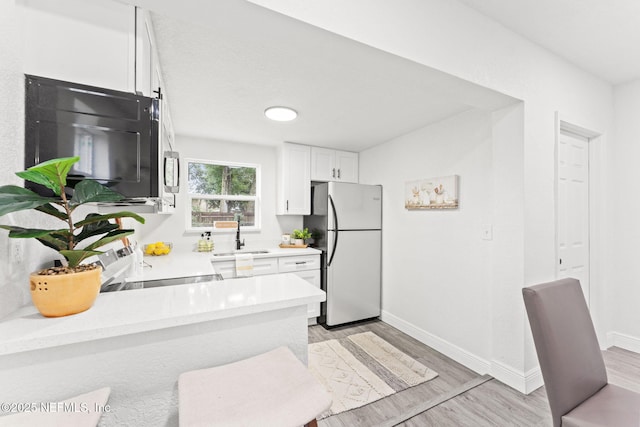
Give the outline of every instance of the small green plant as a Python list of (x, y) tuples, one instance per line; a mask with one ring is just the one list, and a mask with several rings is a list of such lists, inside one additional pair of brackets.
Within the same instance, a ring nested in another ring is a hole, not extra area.
[(292, 238), (295, 239), (299, 239), (306, 240), (312, 237), (311, 231), (310, 233), (307, 227), (302, 230), (296, 229), (293, 230), (292, 234)]
[[(133, 218), (143, 224), (145, 219), (134, 213), (126, 211), (108, 214), (89, 213), (83, 220), (74, 223), (72, 216), (75, 209), (86, 203), (105, 202), (116, 202), (124, 199), (122, 195), (93, 180), (87, 179), (81, 181), (75, 186), (73, 195), (70, 199), (65, 193), (67, 174), (75, 163), (79, 161), (79, 157), (54, 159), (44, 162), (16, 174), (25, 180), (48, 187), (55, 194), (50, 197), (42, 196), (28, 189), (12, 185), (0, 186), (0, 216), (14, 212), (31, 209), (50, 215), (64, 222), (67, 227), (58, 229), (44, 229), (26, 228), (0, 224), (0, 228), (8, 230), (10, 238), (35, 238), (44, 245), (57, 251), (67, 260), (69, 269), (74, 270), (85, 258), (102, 253), (95, 249), (131, 234), (135, 231), (120, 229), (117, 224), (113, 224), (108, 220), (126, 217)], [(82, 248), (77, 247), (79, 243), (89, 238), (98, 239)]]

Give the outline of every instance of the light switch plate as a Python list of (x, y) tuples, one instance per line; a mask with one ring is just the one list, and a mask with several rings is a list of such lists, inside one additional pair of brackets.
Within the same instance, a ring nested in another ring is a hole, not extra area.
[(483, 224), (482, 227), (481, 234), (481, 238), (484, 240), (492, 240), (493, 236), (492, 229), (492, 225), (490, 224)]

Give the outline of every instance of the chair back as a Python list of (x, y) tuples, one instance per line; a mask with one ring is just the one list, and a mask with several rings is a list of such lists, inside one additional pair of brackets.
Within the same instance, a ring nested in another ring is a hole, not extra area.
[(524, 288), (522, 291), (549, 402), (554, 426), (559, 427), (563, 416), (604, 387), (607, 383), (607, 374), (595, 331), (579, 281), (570, 277), (552, 282)]

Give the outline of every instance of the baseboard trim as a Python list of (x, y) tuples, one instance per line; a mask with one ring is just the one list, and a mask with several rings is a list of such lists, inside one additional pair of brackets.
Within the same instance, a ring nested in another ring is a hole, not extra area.
[(490, 374), (491, 365), (488, 361), (473, 354), (414, 325), (388, 312), (383, 310), (381, 314), (381, 320), (407, 334), (470, 369), (482, 375), (486, 374)]
[(515, 389), (524, 394), (528, 394), (540, 387), (544, 384), (540, 368), (536, 367), (524, 373), (508, 365), (496, 360), (492, 360), (491, 365), (491, 372), (492, 376), (501, 382)]
[(522, 393), (528, 394), (544, 384), (539, 366), (525, 373), (496, 360), (489, 361), (476, 355), (426, 331), (395, 315), (383, 310), (381, 314), (381, 320), (434, 349), (470, 369), (482, 375), (489, 374), (501, 382)]
[(536, 390), (544, 385), (544, 381), (540, 367), (538, 366), (528, 371), (525, 375), (525, 391), (522, 393), (528, 394)]
[(610, 346), (613, 346), (637, 353), (640, 353), (640, 338), (625, 334), (617, 332), (607, 332), (607, 339)]

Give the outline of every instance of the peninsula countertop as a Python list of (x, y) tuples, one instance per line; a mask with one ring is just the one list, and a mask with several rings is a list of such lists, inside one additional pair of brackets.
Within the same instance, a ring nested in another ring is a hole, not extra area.
[(287, 273), (217, 281), (99, 294), (93, 307), (83, 313), (59, 318), (46, 318), (40, 315), (35, 307), (29, 304), (0, 321), (0, 355), (6, 355), (119, 336), (264, 312), (325, 301), (325, 293), (294, 274)]

